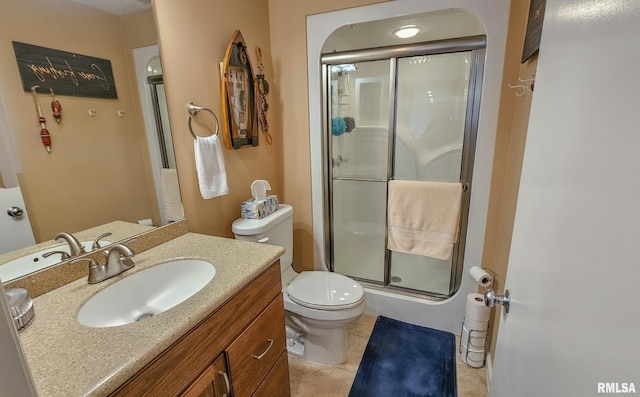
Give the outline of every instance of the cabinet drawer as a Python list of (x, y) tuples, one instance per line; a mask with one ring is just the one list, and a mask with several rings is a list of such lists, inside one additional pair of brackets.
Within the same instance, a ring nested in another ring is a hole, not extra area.
[(253, 395), (253, 397), (290, 397), (290, 385), (289, 378), (288, 359), (287, 352), (284, 351), (273, 368)]
[(282, 296), (280, 294), (262, 313), (232, 344), (227, 350), (227, 358), (232, 379), (234, 396), (238, 397), (251, 396), (263, 379), (269, 372), (285, 349), (285, 339), (284, 312)]

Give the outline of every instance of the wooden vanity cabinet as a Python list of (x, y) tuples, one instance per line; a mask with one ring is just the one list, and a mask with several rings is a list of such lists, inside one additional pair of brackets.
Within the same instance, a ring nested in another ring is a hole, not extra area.
[(281, 295), (280, 264), (276, 262), (192, 329), (115, 391), (111, 396), (171, 396), (194, 397), (204, 396), (223, 397), (226, 390), (225, 373), (232, 392), (227, 397), (261, 396), (285, 397), (290, 395), (285, 335), (283, 299)]

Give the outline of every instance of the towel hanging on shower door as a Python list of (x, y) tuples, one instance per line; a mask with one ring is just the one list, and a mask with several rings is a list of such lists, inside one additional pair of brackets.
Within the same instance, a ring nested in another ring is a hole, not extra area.
[(458, 240), (463, 188), (460, 183), (392, 180), (389, 184), (388, 211), (388, 246), (390, 250), (427, 256), (448, 261), (452, 255), (454, 245)]

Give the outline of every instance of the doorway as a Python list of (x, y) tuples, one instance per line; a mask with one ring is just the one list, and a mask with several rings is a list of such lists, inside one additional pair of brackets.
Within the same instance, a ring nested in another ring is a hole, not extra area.
[[(170, 126), (169, 122), (167, 104), (158, 45), (153, 45), (134, 49), (134, 59), (144, 121), (149, 154), (156, 194), (160, 210), (161, 226), (176, 220), (172, 218), (172, 213), (168, 214), (166, 208), (173, 203), (165, 203), (166, 196), (163, 192), (163, 179), (167, 179), (165, 171), (172, 170), (172, 175), (176, 173), (176, 163)], [(182, 210), (181, 206), (178, 213)]]

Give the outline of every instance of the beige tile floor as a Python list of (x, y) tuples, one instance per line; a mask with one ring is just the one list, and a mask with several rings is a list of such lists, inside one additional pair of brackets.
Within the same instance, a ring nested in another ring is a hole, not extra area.
[[(376, 316), (365, 314), (352, 326), (348, 330), (349, 341), (350, 345), (348, 357), (345, 363), (335, 366), (326, 366), (309, 363), (293, 355), (289, 354), (290, 384), (292, 397), (328, 396), (335, 397), (347, 397), (349, 392), (369, 337), (375, 323)], [(458, 397), (488, 397), (488, 392), (485, 368), (477, 369), (471, 368), (460, 361), (459, 354), (456, 354), (457, 360), (457, 383)], [(460, 343), (456, 337), (456, 347)]]

